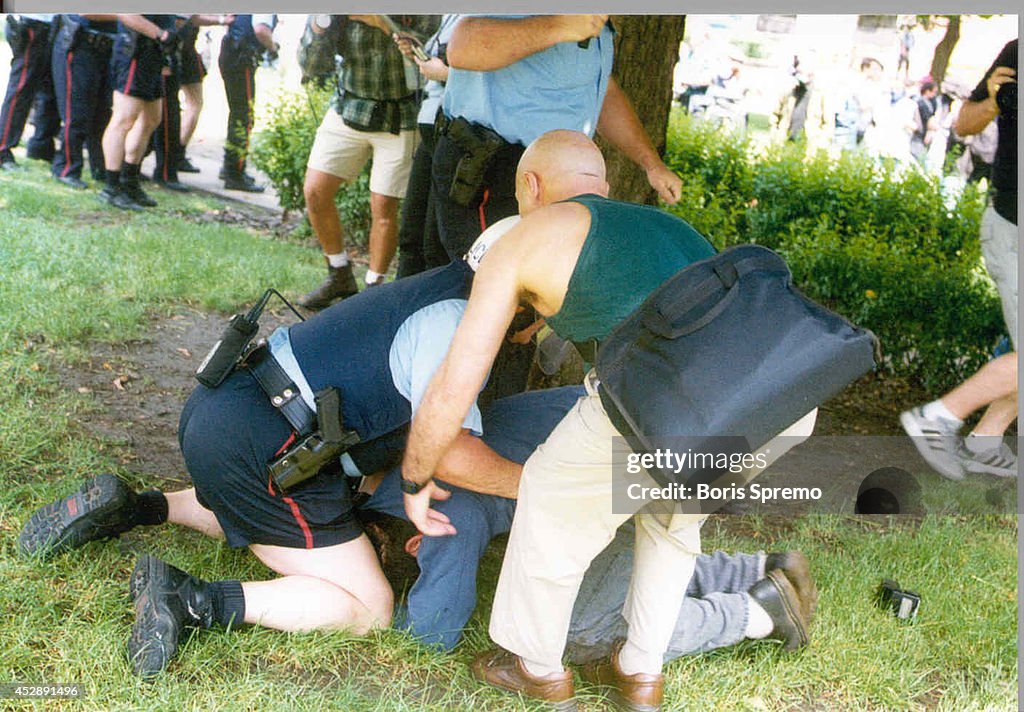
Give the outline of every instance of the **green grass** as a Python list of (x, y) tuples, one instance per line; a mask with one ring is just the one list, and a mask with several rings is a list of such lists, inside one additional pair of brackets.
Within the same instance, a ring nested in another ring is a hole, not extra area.
[[(249, 303), (268, 284), (294, 295), (318, 279), (323, 266), (315, 251), (237, 228), (190, 221), (188, 216), (223, 207), (212, 197), (159, 194), (160, 209), (131, 217), (101, 206), (93, 191), (73, 193), (53, 184), (39, 167), (19, 174), (0, 176), (0, 532), (0, 682), (81, 682), (88, 690), (85, 709), (493, 710), (538, 709), (472, 682), (465, 663), (487, 644), (486, 621), (500, 560), (500, 547), (492, 546), (481, 571), (481, 603), (463, 645), (453, 657), (425, 651), (403, 634), (389, 631), (360, 640), (343, 633), (299, 635), (256, 629), (201, 632), (186, 642), (170, 670), (153, 684), (142, 683), (130, 674), (124, 648), (133, 617), (126, 584), (137, 554), (150, 551), (189, 571), (211, 578), (265, 579), (272, 575), (255, 558), (189, 531), (166, 528), (133, 531), (116, 542), (95, 543), (49, 563), (22, 560), (15, 553), (15, 538), (32, 510), (72, 488), (79, 479), (101, 470), (113, 470), (146, 484), (118, 465), (118, 446), (94, 441), (77, 424), (95, 407), (87, 396), (61, 389), (55, 368), (83, 357), (92, 339), (116, 342), (144, 335), (149, 317), (186, 305), (227, 312)], [(750, 643), (677, 661), (667, 668), (667, 708), (683, 710), (1007, 710), (1017, 708), (1016, 517), (935, 517), (894, 526), (835, 516), (814, 516), (787, 522), (724, 516), (705, 526), (705, 550), (803, 549), (810, 558), (822, 593), (810, 649), (782, 655), (772, 643)], [(871, 594), (882, 577), (892, 577), (923, 595), (919, 620), (906, 625), (872, 607)], [(596, 690), (580, 685), (583, 710), (602, 709)]]

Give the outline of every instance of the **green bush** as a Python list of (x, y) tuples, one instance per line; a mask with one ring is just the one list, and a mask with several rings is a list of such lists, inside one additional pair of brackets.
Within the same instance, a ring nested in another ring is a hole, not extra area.
[[(305, 209), (303, 187), (307, 163), (320, 122), (330, 105), (331, 91), (309, 86), (297, 92), (282, 91), (268, 106), (265, 122), (267, 128), (255, 137), (251, 155), (252, 162), (266, 174), (277, 192), (281, 206), (285, 211)], [(369, 197), (369, 166), (354, 182), (343, 185), (336, 197), (346, 235), (346, 242), (366, 246), (371, 219)]]
[(808, 295), (878, 334), (886, 354), (884, 366), (894, 372), (913, 377), (930, 389), (944, 389), (963, 379), (985, 362), (1003, 330), (998, 297), (981, 263), (978, 235), (984, 197), (971, 185), (953, 199), (943, 194), (939, 180), (913, 171), (898, 173), (893, 166), (856, 153), (832, 158), (824, 152), (808, 156), (801, 145), (776, 146), (758, 154), (744, 138), (677, 113), (671, 121), (666, 162), (683, 176), (683, 199), (672, 209), (721, 248), (749, 241), (775, 249), (787, 259), (797, 285)]

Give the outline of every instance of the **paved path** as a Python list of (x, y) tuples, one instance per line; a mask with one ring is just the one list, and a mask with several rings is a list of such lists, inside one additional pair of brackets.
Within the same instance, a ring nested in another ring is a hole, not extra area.
[[(187, 152), (191, 162), (202, 171), (197, 174), (183, 173), (179, 174), (179, 181), (193, 188), (263, 208), (276, 213), (281, 213), (277, 195), (267, 178), (250, 164), (247, 171), (256, 178), (257, 182), (264, 185), (267, 189), (262, 193), (252, 193), (234, 190), (225, 190), (222, 180), (217, 177), (222, 164), (223, 152), (222, 142), (217, 141), (193, 140)], [(143, 171), (147, 176), (152, 173), (155, 160), (151, 154), (143, 163)]]

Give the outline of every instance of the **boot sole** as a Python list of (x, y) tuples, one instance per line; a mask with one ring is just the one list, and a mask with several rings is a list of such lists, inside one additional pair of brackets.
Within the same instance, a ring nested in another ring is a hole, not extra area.
[(132, 527), (121, 528), (124, 523), (112, 523), (104, 521), (127, 504), (129, 488), (118, 478), (110, 474), (102, 474), (85, 483), (78, 491), (69, 496), (45, 506), (32, 515), (24, 527), (19, 537), (19, 547), (24, 555), (47, 559), (83, 545), (90, 541), (113, 538)]

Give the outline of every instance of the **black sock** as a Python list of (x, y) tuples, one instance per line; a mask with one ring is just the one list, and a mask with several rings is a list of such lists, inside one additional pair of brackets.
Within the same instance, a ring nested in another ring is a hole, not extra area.
[(119, 190), (120, 186), (120, 178), (121, 172), (118, 170), (105, 169), (105, 182), (108, 189), (115, 191)]
[(168, 515), (168, 503), (165, 495), (156, 489), (139, 493), (136, 497), (135, 521), (137, 525), (158, 525), (166, 522)]
[(214, 581), (208, 585), (213, 597), (213, 621), (225, 627), (237, 628), (243, 626), (245, 611), (245, 600), (241, 582), (237, 580)]

